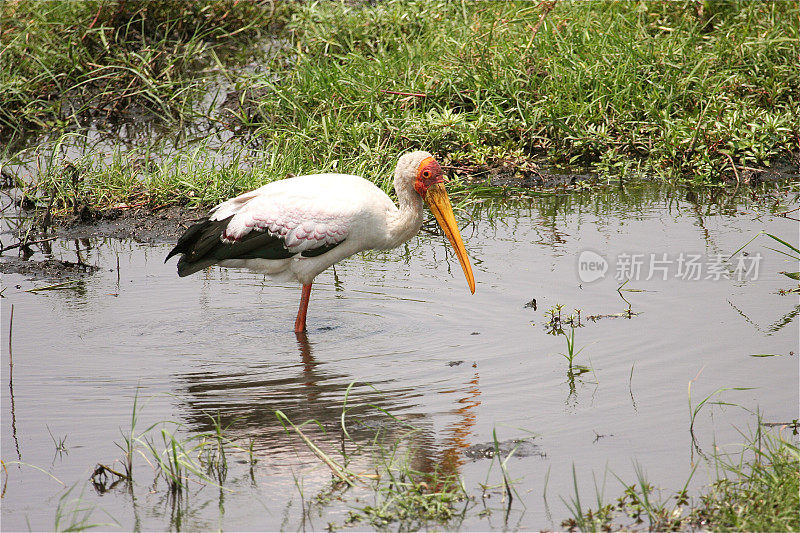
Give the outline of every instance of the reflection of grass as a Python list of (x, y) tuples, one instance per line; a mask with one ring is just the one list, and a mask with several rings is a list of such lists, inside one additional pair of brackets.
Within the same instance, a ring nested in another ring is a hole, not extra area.
[[(768, 233), (764, 234), (784, 246), (784, 250), (767, 247), (769, 249), (786, 256), (793, 260), (795, 269), (800, 261), (800, 249), (778, 237)], [(800, 272), (794, 271), (793, 272), (781, 271), (779, 273), (795, 281), (800, 281)], [(800, 292), (800, 283), (798, 286), (782, 292), (787, 293), (793, 292), (794, 293)]]
[(52, 433), (47, 425), (46, 426), (47, 431), (50, 436), (55, 448), (56, 455), (61, 455), (67, 451), (66, 441), (68, 436), (66, 435), (62, 438), (56, 438)]
[[(766, 248), (791, 259), (794, 263), (793, 268), (797, 268), (800, 261), (800, 249), (781, 238), (769, 233), (762, 231), (758, 233), (742, 246), (730, 255), (731, 258), (741, 251), (761, 235), (765, 235), (781, 245), (782, 249), (773, 248), (767, 246)], [(794, 271), (780, 271), (779, 273), (795, 281), (800, 281), (800, 272)], [(798, 286), (788, 290), (780, 290), (781, 294), (800, 292), (800, 283)]]
[[(182, 437), (168, 427), (183, 429), (183, 424), (165, 421), (153, 423), (143, 430), (137, 430), (141, 409), (137, 390), (134, 400), (129, 429), (122, 432), (123, 443), (116, 445), (124, 452), (122, 473), (99, 463), (91, 478), (99, 492), (104, 492), (124, 480), (132, 487), (134, 477), (134, 457), (139, 455), (156, 470), (157, 477), (162, 477), (166, 482), (171, 494), (177, 496), (185, 490), (189, 481), (193, 481), (200, 485), (212, 485), (221, 486), (225, 481), (228, 470), (228, 453), (232, 450), (248, 454), (251, 467), (255, 462), (252, 440), (247, 447), (238, 445), (227, 436), (227, 427), (223, 427), (221, 415), (208, 415), (213, 431), (190, 434)], [(114, 481), (109, 485), (109, 475), (114, 476)]]

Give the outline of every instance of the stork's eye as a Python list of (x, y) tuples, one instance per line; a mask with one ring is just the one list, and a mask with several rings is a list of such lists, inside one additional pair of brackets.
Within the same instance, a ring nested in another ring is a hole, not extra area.
[(431, 174), (430, 170), (424, 170), (422, 174), (425, 179), (430, 178)]

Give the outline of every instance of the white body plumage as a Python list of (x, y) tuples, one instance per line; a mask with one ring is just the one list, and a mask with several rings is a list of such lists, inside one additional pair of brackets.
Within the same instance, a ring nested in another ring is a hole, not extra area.
[[(367, 249), (391, 249), (412, 238), (419, 230), (423, 221), (422, 201), (412, 188), (410, 192), (417, 196), (417, 206), (411, 206), (415, 199), (409, 194), (406, 202), (401, 201), (401, 209), (380, 189), (370, 182), (358, 176), (339, 174), (316, 174), (295, 177), (271, 183), (222, 203), (212, 209), (210, 220), (215, 221), (233, 217), (228, 224), (222, 238), (223, 242), (234, 243), (252, 231), (265, 231), (272, 235), (283, 238), (289, 251), (297, 254), (287, 259), (227, 259), (219, 262), (220, 266), (245, 268), (268, 275), (278, 281), (296, 280), (302, 284), (310, 284), (317, 275), (340, 260)], [(341, 243), (327, 252), (315, 257), (303, 257), (301, 253), (324, 245)]]
[(312, 282), (317, 275), (340, 260), (367, 249), (388, 249), (396, 247), (412, 238), (419, 230), (423, 221), (424, 203), (427, 203), (455, 250), (473, 293), (475, 288), (474, 279), (443, 182), (442, 169), (428, 152), (418, 151), (400, 156), (395, 170), (394, 183), (399, 205), (372, 183), (358, 176), (339, 174), (305, 175), (274, 182), (226, 201), (213, 208), (208, 217), (188, 228), (166, 259), (181, 253), (177, 272), (183, 277), (215, 264), (227, 267), (244, 267), (280, 280), (296, 280), (304, 286), (300, 309), (295, 324), (295, 332), (306, 331), (305, 319)]

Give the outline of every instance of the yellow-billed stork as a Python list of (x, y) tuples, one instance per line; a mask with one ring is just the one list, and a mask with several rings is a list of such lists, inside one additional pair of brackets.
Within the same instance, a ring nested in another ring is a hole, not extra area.
[(475, 289), (475, 281), (445, 187), (442, 168), (428, 152), (416, 151), (399, 157), (393, 180), (400, 208), (381, 190), (372, 183), (358, 176), (338, 174), (320, 174), (300, 176), (277, 181), (223, 202), (212, 209), (207, 217), (188, 228), (166, 258), (182, 253), (178, 263), (178, 275), (183, 277), (215, 264), (227, 267), (242, 267), (268, 275), (279, 281), (295, 280), (302, 284), (301, 304), (295, 322), (295, 332), (304, 332), (312, 282), (317, 275), (340, 260), (367, 249), (391, 249), (409, 240), (420, 231), (423, 220), (423, 201), (427, 204), (455, 250), (472, 293)]

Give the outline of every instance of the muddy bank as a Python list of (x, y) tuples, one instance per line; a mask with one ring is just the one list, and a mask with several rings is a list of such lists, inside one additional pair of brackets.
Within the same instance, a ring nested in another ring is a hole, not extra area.
[(191, 209), (179, 206), (153, 210), (148, 208), (122, 209), (117, 208), (94, 212), (91, 216), (79, 219), (73, 218), (56, 227), (56, 232), (60, 237), (69, 238), (107, 237), (132, 240), (143, 243), (159, 243), (175, 241), (189, 225), (207, 214), (208, 209)]
[(20, 274), (25, 276), (29, 279), (70, 279), (91, 274), (99, 270), (99, 267), (81, 262), (76, 262), (54, 259), (48, 259), (40, 261), (34, 260), (27, 260), (21, 257), (4, 257), (0, 264), (0, 273), (5, 274)]
[[(487, 185), (494, 187), (542, 188), (566, 187), (584, 182), (591, 183), (599, 179), (598, 174), (587, 169), (564, 169), (552, 165), (545, 159), (530, 161), (500, 161), (487, 165), (470, 165), (452, 166), (450, 169), (467, 174), (467, 183)], [(800, 152), (791, 152), (788, 156), (773, 159), (768, 167), (738, 167), (733, 174), (721, 178), (722, 183), (756, 185), (762, 183), (796, 180), (800, 175)], [(659, 176), (638, 174), (636, 180), (648, 179), (661, 180)], [(694, 176), (686, 175), (685, 179), (691, 181)], [(622, 181), (630, 181), (622, 177), (618, 177)]]
[[(14, 194), (8, 194), (12, 201), (4, 207), (4, 211), (16, 210), (12, 218), (16, 223), (9, 224), (7, 219), (0, 237), (0, 272), (33, 275), (44, 278), (57, 279), (81, 266), (80, 256), (76, 263), (51, 260), (49, 245), (52, 240), (75, 240), (99, 238), (113, 238), (149, 244), (174, 243), (187, 227), (206, 215), (211, 206), (192, 208), (177, 205), (166, 207), (120, 207), (99, 210), (84, 204), (74, 213), (62, 216), (51, 216), (44, 210), (25, 209), (26, 204), (13, 199)], [(579, 190), (600, 191), (607, 184), (598, 182), (598, 175), (590, 173), (562, 171), (553, 167), (498, 165), (483, 167), (465, 165), (447, 168), (451, 174), (464, 174), (467, 193), (472, 188), (473, 194), (503, 197), (513, 192), (539, 197), (560, 196), (566, 192), (572, 194)], [(733, 196), (747, 195), (746, 191), (760, 191), (770, 183), (790, 182), (796, 175), (796, 167), (787, 164), (773, 169), (751, 170), (740, 174), (740, 183), (748, 186), (731, 188)], [(691, 197), (696, 188), (688, 187), (687, 198)], [(587, 317), (591, 320), (605, 317)]]
[[(0, 274), (20, 274), (32, 279), (61, 279), (93, 274), (98, 267), (82, 262), (80, 249), (88, 248), (88, 240), (96, 238), (113, 238), (151, 244), (175, 242), (180, 234), (193, 222), (207, 213), (206, 209), (192, 209), (176, 206), (154, 210), (144, 208), (136, 209), (112, 209), (101, 211), (84, 210), (81, 214), (57, 220), (49, 225), (42, 224), (43, 215), (21, 210), (17, 216), (24, 222), (16, 228), (4, 228), (0, 253)], [(76, 241), (76, 261), (50, 258), (52, 241)]]
[[(101, 237), (127, 239), (142, 243), (160, 243), (173, 241), (193, 222), (206, 215), (208, 209), (191, 209), (179, 206), (174, 206), (154, 210), (150, 208), (93, 210), (87, 209), (80, 214), (56, 219), (49, 225), (44, 224), (42, 215), (23, 210), (19, 214), (19, 218), (33, 220), (34, 231), (27, 232), (29, 242), (35, 241), (45, 236), (68, 240)], [(18, 230), (11, 230), (4, 236), (18, 244), (22, 232)], [(13, 245), (4, 241), (6, 248)]]

